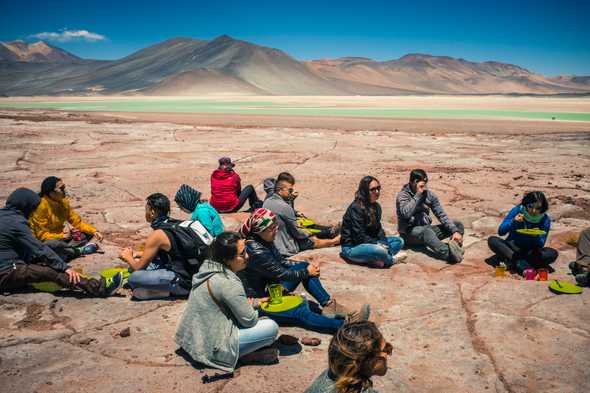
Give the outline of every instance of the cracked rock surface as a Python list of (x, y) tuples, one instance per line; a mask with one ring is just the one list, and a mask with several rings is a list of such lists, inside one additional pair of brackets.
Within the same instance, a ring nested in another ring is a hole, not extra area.
[[(462, 133), (430, 129), (423, 133), (401, 131), (339, 128), (237, 127), (131, 121), (87, 115), (37, 111), (3, 112), (0, 117), (0, 201), (16, 187), (25, 186), (37, 190), (44, 176), (57, 175), (65, 180), (75, 209), (105, 234), (104, 252), (75, 260), (72, 265), (94, 275), (121, 262), (116, 259), (119, 246), (137, 246), (150, 230), (143, 218), (145, 196), (160, 191), (172, 198), (180, 184), (187, 183), (209, 195), (209, 177), (219, 156), (230, 155), (235, 161), (244, 185), (252, 183), (262, 195), (261, 180), (285, 170), (294, 174), (300, 194), (296, 207), (321, 223), (337, 223), (350, 201), (361, 177), (370, 173), (382, 181), (383, 223), (388, 233), (395, 233), (394, 197), (413, 167), (422, 167), (429, 173), (431, 189), (436, 191), (450, 216), (467, 224), (465, 261), (451, 266), (411, 250), (407, 262), (383, 271), (345, 264), (338, 256), (339, 248), (309, 251), (297, 257), (320, 263), (324, 285), (339, 301), (353, 308), (370, 302), (375, 321), (394, 348), (387, 375), (373, 380), (380, 392), (534, 392), (579, 393), (590, 391), (590, 290), (571, 296), (551, 294), (544, 282), (522, 281), (515, 277), (495, 278), (491, 267), (484, 261), (491, 255), (486, 242), (505, 213), (530, 189), (544, 190), (555, 213), (549, 244), (561, 252), (550, 278), (573, 281), (566, 264), (575, 258), (575, 249), (567, 243), (590, 224), (590, 125), (588, 131), (564, 132), (556, 124), (554, 133), (535, 134), (534, 123), (518, 122), (518, 135), (507, 120), (491, 123), (496, 133), (469, 132), (469, 121), (460, 121)], [(72, 294), (21, 293), (0, 297), (0, 392), (302, 392), (326, 366), (329, 336), (307, 332), (298, 328), (281, 328), (280, 333), (302, 338), (307, 335), (322, 338), (319, 347), (281, 348), (280, 364), (270, 366), (243, 366), (231, 378), (202, 385), (201, 377), (215, 374), (216, 370), (194, 368), (175, 352), (174, 334), (185, 300), (133, 301), (125, 289), (109, 299), (91, 299)], [(246, 213), (223, 216), (227, 228), (237, 230)], [(186, 217), (174, 206), (172, 216)], [(129, 336), (120, 334), (129, 327)]]

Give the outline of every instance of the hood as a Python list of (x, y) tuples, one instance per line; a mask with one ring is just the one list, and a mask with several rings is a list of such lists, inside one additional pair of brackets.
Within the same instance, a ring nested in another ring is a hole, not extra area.
[(200, 267), (198, 272), (193, 276), (192, 283), (192, 287), (195, 288), (206, 282), (210, 277), (216, 274), (221, 273), (232, 273), (230, 269), (224, 267), (221, 263), (216, 262), (212, 260), (206, 260)]
[(414, 193), (412, 191), (409, 183), (405, 184), (402, 188), (401, 191), (405, 191), (408, 192), (413, 195)]
[(218, 180), (224, 180), (233, 176), (234, 176), (235, 172), (232, 170), (227, 170), (217, 169), (213, 172), (212, 177)]
[(26, 188), (19, 188), (9, 195), (6, 201), (6, 207), (15, 210), (19, 211), (27, 219), (37, 207), (41, 200), (38, 194), (31, 190)]
[(266, 178), (268, 179), (264, 179), (263, 184), (264, 191), (266, 192), (267, 196), (267, 198), (274, 194), (275, 187), (276, 183), (276, 180), (273, 178)]

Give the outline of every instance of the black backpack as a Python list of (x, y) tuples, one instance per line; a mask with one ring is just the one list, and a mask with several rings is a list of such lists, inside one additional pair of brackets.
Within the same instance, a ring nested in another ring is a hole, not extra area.
[(199, 221), (183, 221), (170, 219), (162, 223), (155, 229), (161, 229), (167, 234), (171, 242), (171, 249), (168, 253), (172, 270), (179, 274), (183, 279), (188, 281), (186, 284), (190, 285), (191, 277), (197, 272), (204, 261), (210, 257), (210, 246), (213, 242), (213, 238)]

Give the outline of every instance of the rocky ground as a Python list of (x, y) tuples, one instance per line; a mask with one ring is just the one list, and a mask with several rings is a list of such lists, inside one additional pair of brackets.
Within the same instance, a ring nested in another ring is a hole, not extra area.
[[(465, 262), (452, 266), (411, 251), (408, 262), (383, 271), (348, 265), (338, 258), (338, 248), (306, 252), (300, 256), (321, 263), (324, 286), (342, 302), (356, 308), (365, 302), (372, 303), (374, 319), (394, 348), (387, 375), (373, 381), (381, 392), (531, 392), (580, 393), (590, 391), (590, 289), (579, 295), (553, 295), (543, 282), (521, 281), (515, 277), (493, 278), (493, 270), (485, 261), (490, 255), (486, 242), (504, 215), (527, 190), (543, 190), (550, 198), (553, 223), (549, 244), (561, 251), (552, 277), (572, 281), (566, 266), (576, 253), (570, 244), (580, 230), (590, 226), (590, 124), (578, 123), (574, 125), (544, 124), (541, 136), (536, 122), (489, 121), (484, 131), (476, 121), (428, 121), (428, 130), (410, 132), (421, 128), (421, 121), (399, 121), (400, 127), (356, 128), (346, 119), (337, 127), (294, 127), (179, 124), (172, 122), (135, 122), (130, 119), (37, 111), (0, 113), (0, 201), (20, 185), (38, 189), (42, 178), (54, 174), (65, 180), (75, 208), (105, 234), (104, 253), (79, 259), (72, 263), (91, 275), (118, 264), (117, 249), (127, 245), (138, 246), (149, 229), (143, 218), (144, 197), (157, 190), (172, 197), (181, 183), (188, 183), (209, 194), (209, 175), (221, 155), (234, 157), (244, 184), (253, 183), (261, 193), (262, 179), (287, 169), (297, 177), (298, 208), (319, 222), (334, 223), (341, 218), (362, 176), (370, 173), (381, 180), (385, 227), (390, 234), (395, 232), (394, 197), (413, 167), (422, 167), (430, 173), (430, 187), (437, 192), (451, 216), (467, 224)], [(273, 366), (247, 366), (237, 369), (234, 378), (203, 384), (201, 378), (216, 371), (195, 368), (175, 353), (174, 332), (185, 301), (135, 302), (125, 289), (110, 299), (85, 299), (72, 294), (23, 293), (0, 297), (0, 392), (302, 392), (326, 366), (329, 337), (294, 328), (280, 330), (300, 338), (310, 334), (323, 340), (319, 347), (282, 347), (280, 363)], [(228, 229), (236, 229), (245, 214), (223, 216)], [(172, 215), (184, 216), (176, 207)]]

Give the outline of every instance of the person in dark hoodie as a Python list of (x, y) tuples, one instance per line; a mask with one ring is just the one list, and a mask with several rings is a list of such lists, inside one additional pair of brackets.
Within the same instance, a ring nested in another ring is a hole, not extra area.
[(251, 211), (262, 206), (262, 202), (258, 197), (254, 188), (252, 185), (248, 185), (242, 189), (240, 176), (233, 169), (235, 165), (229, 157), (223, 157), (219, 159), (219, 167), (211, 174), (211, 193), (210, 204), (220, 213), (231, 213), (239, 211), (248, 199)]
[[(432, 251), (436, 258), (452, 263), (460, 263), (463, 259), (464, 249), (462, 248), (464, 228), (461, 222), (452, 220), (446, 214), (437, 196), (427, 187), (428, 177), (425, 171), (421, 169), (415, 169), (410, 172), (409, 183), (403, 186), (396, 198), (396, 210), (398, 221), (398, 230), (407, 246), (425, 246)], [(430, 209), (439, 221), (440, 225), (432, 225), (432, 220), (430, 216)], [(450, 238), (447, 244), (441, 241), (446, 238)]]
[(575, 278), (578, 285), (586, 287), (590, 286), (590, 227), (582, 231), (577, 242), (577, 253), (576, 260), (571, 262), (569, 265), (571, 271)]
[(34, 191), (24, 188), (19, 188), (9, 195), (4, 208), (0, 209), (0, 291), (14, 291), (25, 287), (30, 284), (49, 281), (57, 284), (65, 288), (82, 290), (91, 296), (104, 297), (112, 295), (122, 285), (123, 277), (120, 272), (108, 281), (103, 278), (99, 280), (83, 277), (66, 263), (50, 248), (35, 237), (27, 224), (27, 219), (40, 203), (40, 197)]

